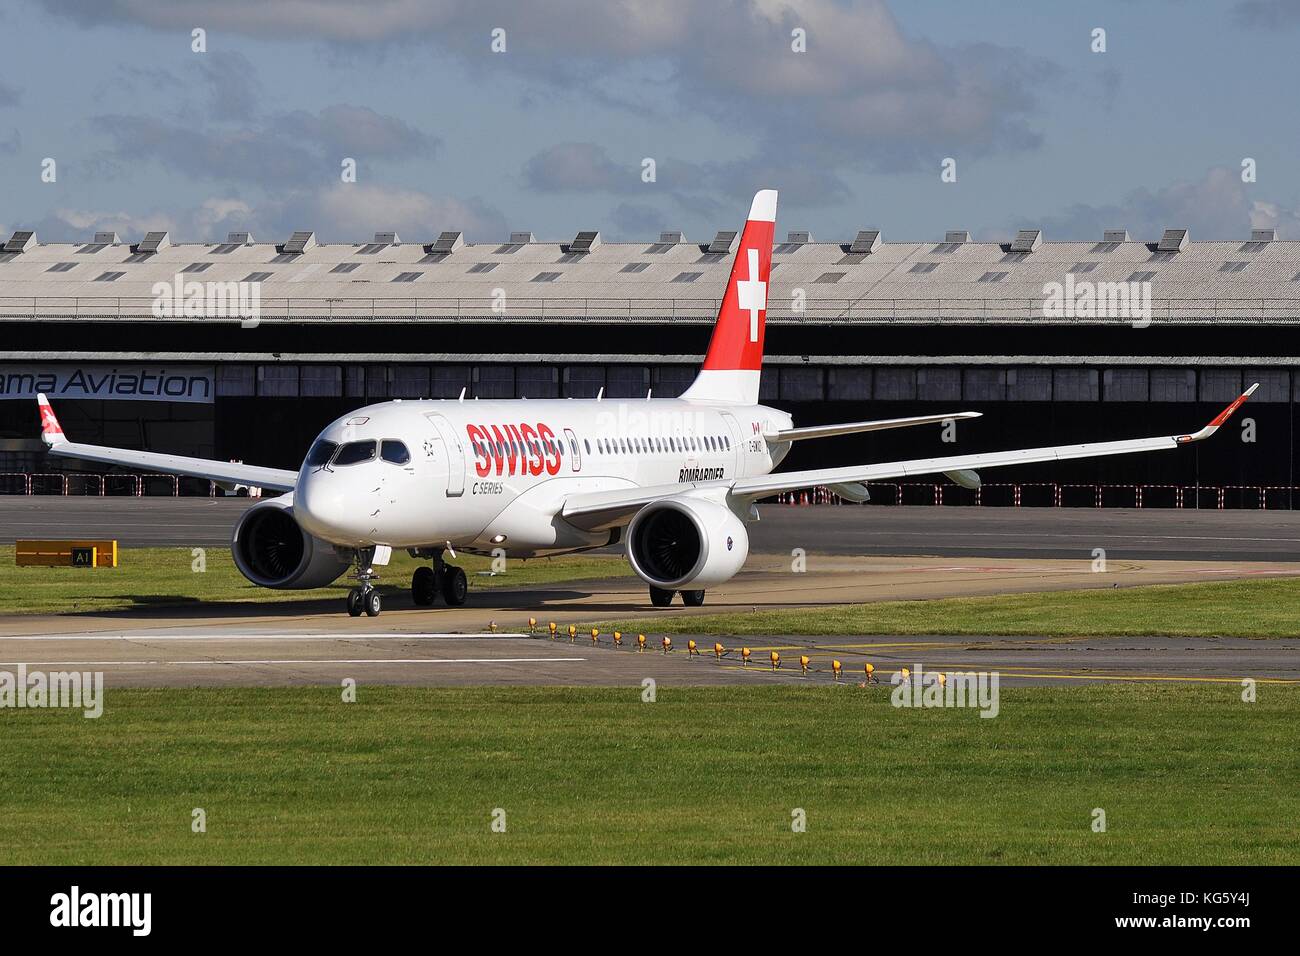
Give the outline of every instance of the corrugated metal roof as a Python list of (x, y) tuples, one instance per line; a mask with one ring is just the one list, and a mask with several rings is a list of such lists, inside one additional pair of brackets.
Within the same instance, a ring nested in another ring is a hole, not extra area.
[[(709, 322), (725, 285), (732, 257), (707, 253), (709, 244), (657, 241), (601, 242), (583, 255), (566, 254), (568, 242), (465, 243), (456, 232), (443, 233), (438, 242), (376, 246), (374, 242), (311, 245), (310, 232), (295, 237), (302, 253), (285, 257), (286, 248), (233, 235), (226, 243), (169, 243), (140, 260), (128, 245), (32, 243), (0, 263), (0, 318), (148, 315), (156, 283), (171, 283), (196, 262), (212, 263), (199, 274), (184, 274), (185, 281), (240, 282), (253, 273), (269, 273), (260, 290), (266, 319), (383, 318), (414, 321), (499, 316), (491, 305), (503, 290), (507, 314), (520, 319), (654, 321), (669, 318)], [(1136, 272), (1152, 272), (1155, 321), (1300, 322), (1300, 242), (1253, 240), (1186, 241), (1181, 251), (1162, 258), (1148, 242), (1043, 241), (1019, 262), (1005, 243), (970, 241), (954, 244), (884, 242), (872, 236), (852, 253), (852, 242), (807, 242), (775, 254), (768, 313), (772, 321), (1041, 321), (1045, 283), (1063, 282), (1078, 262), (1098, 263), (1091, 271), (1072, 275), (1072, 281), (1123, 282)], [(910, 269), (922, 262), (938, 262), (932, 272), (914, 273)], [(989, 271), (1009, 273), (998, 282), (980, 281)], [(845, 273), (837, 282), (815, 282), (827, 272)], [(684, 272), (701, 273), (694, 282), (673, 281)], [(795, 289), (804, 289), (804, 310), (795, 308)], [(553, 282), (532, 281), (542, 272), (559, 273)], [(101, 274), (125, 273), (114, 282), (95, 282)], [(413, 282), (393, 282), (400, 274), (420, 272)], [(1223, 271), (1227, 262), (1246, 262), (1240, 269)], [(649, 263), (633, 271), (623, 271), (631, 263)]]

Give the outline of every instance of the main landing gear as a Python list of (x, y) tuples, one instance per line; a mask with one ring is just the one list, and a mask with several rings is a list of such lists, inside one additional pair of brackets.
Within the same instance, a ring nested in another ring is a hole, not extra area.
[[(442, 550), (433, 553), (433, 565), (417, 568), (412, 577), (411, 592), (414, 603), (419, 606), (429, 606), (435, 603), (440, 594), (448, 606), (460, 606), (466, 603), (468, 588), (467, 578), (462, 568), (446, 564), (442, 558)], [(428, 555), (417, 553), (422, 557)]]
[[(666, 607), (670, 605), (676, 592), (672, 590), (659, 588), (651, 585), (649, 591), (651, 603), (657, 607)], [(706, 591), (701, 590), (684, 590), (680, 592), (685, 606), (697, 607), (703, 605)]]
[[(434, 604), (440, 594), (448, 606), (460, 606), (466, 603), (468, 591), (467, 577), (462, 568), (446, 564), (442, 558), (442, 549), (412, 549), (412, 555), (418, 557), (432, 557), (433, 565), (418, 567), (412, 575), (411, 592), (415, 605), (428, 606)], [(347, 597), (347, 611), (350, 616), (378, 616), (382, 609), (382, 598), (374, 584), (378, 576), (373, 567), (374, 548), (365, 548), (353, 551), (356, 570), (352, 575), (359, 585), (350, 590)]]

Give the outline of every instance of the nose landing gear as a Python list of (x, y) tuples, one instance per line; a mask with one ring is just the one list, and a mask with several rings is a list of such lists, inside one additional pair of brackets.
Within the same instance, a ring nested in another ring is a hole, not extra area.
[(373, 567), (374, 548), (367, 548), (354, 551), (353, 556), (358, 568), (351, 576), (359, 582), (359, 586), (350, 590), (347, 599), (347, 611), (350, 616), (357, 617), (363, 613), (371, 617), (378, 616), (382, 608), (382, 597), (372, 583), (378, 577)]

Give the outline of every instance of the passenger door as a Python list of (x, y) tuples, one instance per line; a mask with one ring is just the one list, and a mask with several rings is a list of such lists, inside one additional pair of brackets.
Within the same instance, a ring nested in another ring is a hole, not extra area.
[(448, 469), (448, 477), (446, 495), (450, 497), (457, 497), (463, 495), (465, 478), (466, 462), (464, 446), (456, 430), (444, 416), (437, 414), (425, 415), (437, 432), (445, 450)]
[(738, 421), (732, 414), (724, 412), (722, 417), (728, 429), (733, 456), (733, 476), (743, 478), (744, 454), (743, 450), (744, 440)]
[(569, 443), (571, 466), (573, 472), (580, 472), (582, 463), (581, 452), (578, 441), (573, 430), (565, 427), (564, 432), (565, 436)]

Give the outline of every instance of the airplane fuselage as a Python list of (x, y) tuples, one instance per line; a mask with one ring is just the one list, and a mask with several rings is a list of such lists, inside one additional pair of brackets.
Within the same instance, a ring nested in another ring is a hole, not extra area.
[(397, 548), (443, 547), (482, 551), (500, 548), (513, 557), (607, 545), (611, 533), (586, 531), (567, 523), (560, 514), (564, 500), (573, 494), (678, 484), (684, 492), (701, 483), (769, 473), (789, 449), (788, 443), (770, 445), (764, 437), (792, 424), (788, 413), (760, 405), (742, 406), (707, 405), (674, 399), (608, 400), (439, 400), (395, 401), (364, 407), (339, 418), (322, 431), (302, 467), (294, 494), (294, 512), (304, 529), (326, 542), (348, 548), (386, 545)]

